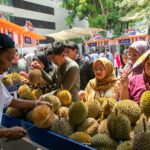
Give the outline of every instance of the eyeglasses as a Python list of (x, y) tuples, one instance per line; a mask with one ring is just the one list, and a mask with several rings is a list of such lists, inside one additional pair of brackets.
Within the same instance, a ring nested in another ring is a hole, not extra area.
[(104, 67), (100, 67), (98, 68), (94, 68), (94, 71), (102, 71), (106, 69)]
[(135, 58), (139, 57), (139, 54), (134, 53), (136, 54), (127, 53), (127, 56), (130, 58)]

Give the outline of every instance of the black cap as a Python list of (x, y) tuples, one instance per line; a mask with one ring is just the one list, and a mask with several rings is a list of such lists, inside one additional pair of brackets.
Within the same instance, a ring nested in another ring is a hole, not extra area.
[(0, 53), (2, 49), (3, 51), (8, 49), (11, 48), (15, 48), (15, 44), (13, 40), (8, 36), (5, 34), (0, 33)]

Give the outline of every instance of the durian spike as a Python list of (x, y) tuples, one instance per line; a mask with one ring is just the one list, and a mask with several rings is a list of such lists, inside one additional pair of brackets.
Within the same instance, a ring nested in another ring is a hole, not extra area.
[(94, 101), (96, 98), (96, 92), (94, 95)]
[(58, 115), (58, 119), (60, 120), (61, 116), (60, 118), (60, 113), (58, 109), (56, 114)]
[(114, 107), (115, 103), (110, 101), (111, 100), (107, 99), (108, 102), (112, 104), (113, 104)]
[(115, 111), (116, 117), (118, 114), (118, 110), (116, 108)]
[(146, 131), (146, 121), (144, 117), (142, 121), (143, 121), (143, 129), (145, 133)]
[(63, 90), (64, 89), (62, 83), (61, 86), (61, 90)]

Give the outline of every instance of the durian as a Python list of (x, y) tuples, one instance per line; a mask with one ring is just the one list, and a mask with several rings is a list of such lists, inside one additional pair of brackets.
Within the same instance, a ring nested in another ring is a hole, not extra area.
[(108, 118), (108, 130), (111, 137), (116, 140), (119, 141), (121, 140), (124, 141), (129, 139), (129, 134), (131, 130), (131, 124), (127, 116), (126, 116), (122, 114), (117, 113), (117, 109), (116, 112), (111, 114)]
[(17, 84), (21, 83), (22, 79), (21, 80), (21, 75), (17, 73), (12, 73), (10, 77), (11, 77), (13, 84)]
[(69, 139), (70, 137), (73, 141), (74, 140), (78, 142), (86, 144), (87, 143), (91, 143), (91, 136), (84, 132), (76, 132), (69, 136)]
[(59, 116), (62, 117), (68, 118), (69, 110), (69, 108), (64, 106), (63, 106), (59, 108), (58, 111)]
[(78, 126), (77, 131), (82, 131), (90, 135), (90, 136), (94, 136), (92, 135), (97, 134), (98, 126), (98, 125), (97, 121), (93, 118), (87, 118), (83, 123)]
[(115, 105), (113, 109), (114, 112), (115, 108), (118, 112), (119, 113), (121, 113), (125, 115), (129, 118), (130, 122), (134, 124), (139, 119), (141, 114), (141, 110), (137, 103), (131, 100), (120, 100), (122, 101), (118, 101)]
[(143, 113), (148, 117), (150, 117), (150, 91), (145, 91), (142, 95), (140, 99), (140, 105), (142, 113)]
[(18, 92), (19, 96), (26, 92), (31, 92), (31, 91), (30, 87), (26, 84), (24, 84), (19, 87)]
[(9, 86), (14, 84), (13, 83), (11, 79), (11, 78), (8, 77), (4, 77), (2, 80), (2, 81), (5, 86)]
[(43, 93), (40, 89), (34, 89), (32, 92), (32, 94), (37, 98), (35, 99), (39, 99), (41, 95), (42, 97)]
[(19, 96), (21, 99), (28, 100), (37, 100), (37, 98), (30, 92), (26, 92), (24, 93)]
[(101, 134), (105, 134), (109, 135), (108, 126), (108, 121), (109, 120), (105, 119), (101, 121), (99, 126), (98, 129), (98, 133)]
[(72, 101), (72, 97), (69, 91), (65, 90), (61, 90), (57, 92), (57, 96), (60, 100), (62, 106), (70, 105)]
[(93, 136), (91, 142), (92, 146), (97, 149), (101, 149), (99, 150), (103, 149), (107, 149), (116, 150), (117, 144), (117, 142), (109, 137), (108, 135), (104, 134), (97, 134)]
[(132, 142), (130, 141), (126, 141), (118, 145), (116, 150), (132, 150)]
[(70, 136), (73, 132), (73, 128), (70, 123), (68, 119), (66, 118), (59, 118), (55, 120), (52, 125), (51, 130), (57, 133), (61, 134), (65, 136)]
[(143, 119), (143, 131), (141, 133), (137, 134), (136, 135), (133, 140), (133, 143), (132, 150), (150, 150), (150, 132), (147, 132), (145, 121), (145, 119)]
[(88, 115), (88, 110), (86, 105), (84, 105), (86, 104), (80, 101), (77, 101), (73, 103), (72, 104), (69, 109), (69, 118), (70, 122), (74, 125), (78, 125), (85, 121)]
[(17, 118), (21, 118), (23, 115), (23, 110), (11, 107), (8, 107), (5, 113), (11, 116), (12, 117)]
[(32, 119), (35, 126), (41, 128), (50, 128), (53, 122), (54, 122), (54, 117), (55, 119), (54, 113), (49, 106), (45, 105), (40, 105), (36, 107), (33, 109), (32, 115)]
[(88, 109), (88, 116), (89, 118), (93, 118), (98, 119), (96, 118), (100, 117), (101, 113), (101, 106), (98, 101), (94, 100), (89, 100), (86, 102)]
[(38, 69), (32, 69), (34, 70), (30, 70), (28, 74), (28, 78), (29, 82), (33, 85), (40, 83), (40, 81), (42, 77), (41, 71)]
[(47, 95), (43, 96), (43, 100), (46, 101), (47, 101), (53, 104), (54, 111), (56, 111), (60, 108), (61, 104), (59, 98), (57, 96), (50, 94), (45, 94)]

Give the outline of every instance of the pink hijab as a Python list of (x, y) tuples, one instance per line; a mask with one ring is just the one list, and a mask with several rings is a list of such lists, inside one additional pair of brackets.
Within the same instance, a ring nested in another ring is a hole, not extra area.
[[(148, 43), (144, 41), (137, 41), (133, 43), (132, 43), (130, 47), (131, 48), (135, 49), (141, 56), (144, 52), (145, 52), (150, 49), (150, 47)], [(143, 64), (140, 65), (135, 68), (134, 67), (133, 74), (131, 75), (136, 75), (142, 73), (143, 71)], [(132, 66), (132, 64), (130, 64), (130, 61), (125, 68), (126, 69), (130, 69)]]

